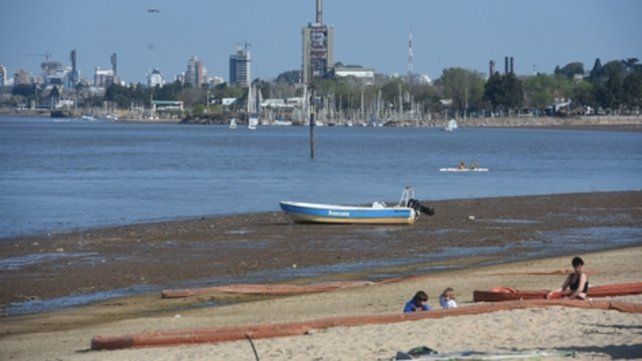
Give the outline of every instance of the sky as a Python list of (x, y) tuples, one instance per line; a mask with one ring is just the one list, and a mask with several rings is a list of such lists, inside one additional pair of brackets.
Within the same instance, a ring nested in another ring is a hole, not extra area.
[[(299, 69), (301, 65), (301, 28), (314, 19), (316, 0), (58, 0), (4, 0), (0, 23), (0, 61), (11, 74), (20, 68), (39, 74), (40, 56), (26, 54), (51, 53), (54, 59), (70, 65), (69, 52), (77, 48), (79, 66), (83, 77), (92, 79), (94, 67), (110, 68), (110, 53), (118, 53), (118, 72), (122, 80), (144, 82), (147, 71), (157, 66), (169, 81), (186, 68), (187, 59), (193, 54), (200, 58), (210, 74), (228, 78), (228, 61), (236, 46), (247, 41), (252, 44), (253, 77), (270, 79), (287, 70)], [(593, 0), (324, 0), (324, 22), (335, 27), (335, 60), (348, 64), (358, 64), (370, 67), (383, 74), (406, 73), (408, 57), (408, 34), (411, 27), (414, 34), (414, 71), (437, 79), (444, 68), (457, 66), (477, 70), (486, 74), (489, 60), (495, 59), (499, 70), (503, 68), (503, 56), (514, 56), (516, 73), (552, 72), (555, 66), (581, 60), (589, 71), (598, 56), (604, 63), (609, 60), (634, 57), (642, 59), (642, 0)], [(161, 13), (148, 13), (153, 7)]]

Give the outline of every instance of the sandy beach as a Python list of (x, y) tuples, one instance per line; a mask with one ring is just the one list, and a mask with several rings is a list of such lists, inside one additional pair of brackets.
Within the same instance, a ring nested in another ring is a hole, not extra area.
[[(564, 278), (559, 275), (529, 275), (530, 272), (549, 271), (569, 267), (569, 256), (436, 273), (398, 283), (369, 286), (326, 293), (250, 301), (226, 306), (144, 314), (117, 321), (108, 321), (87, 326), (78, 325), (67, 330), (49, 331), (51, 325), (64, 320), (82, 320), (83, 315), (136, 306), (136, 302), (122, 300), (31, 317), (3, 318), (0, 324), (3, 336), (0, 340), (0, 346), (6, 359), (17, 360), (45, 359), (84, 360), (220, 359), (255, 360), (248, 341), (213, 344), (114, 351), (87, 351), (92, 335), (122, 335), (135, 332), (309, 320), (332, 316), (385, 314), (400, 312), (404, 302), (419, 288), (428, 292), (432, 307), (438, 308), (437, 296), (447, 285), (455, 288), (460, 306), (470, 303), (473, 289), (487, 289), (497, 285), (533, 289), (549, 289), (557, 287)], [(342, 327), (318, 331), (304, 336), (257, 340), (255, 344), (261, 360), (338, 360), (389, 359), (397, 352), (424, 345), (443, 352), (474, 350), (491, 352), (554, 350), (576, 351), (578, 359), (642, 358), (642, 315), (622, 313), (615, 311), (552, 308), (505, 311), (480, 315), (354, 327)], [(583, 255), (587, 270), (594, 272), (589, 278), (592, 285), (638, 281), (642, 279), (640, 264), (642, 246)], [(627, 296), (617, 298), (631, 302), (642, 303), (642, 296)], [(29, 330), (34, 324), (40, 327)]]
[[(223, 270), (243, 276), (247, 267), (285, 267), (295, 273), (284, 280), (298, 285), (313, 281), (366, 279), (374, 274), (409, 278), (397, 283), (382, 283), (325, 293), (280, 297), (211, 294), (181, 299), (160, 299), (158, 292), (149, 292), (127, 297), (113, 298), (83, 306), (43, 313), (0, 318), (0, 352), (2, 359), (100, 360), (215, 359), (255, 360), (248, 341), (115, 351), (89, 351), (90, 338), (95, 335), (123, 335), (137, 332), (305, 321), (338, 316), (397, 314), (417, 290), (427, 291), (433, 308), (439, 308), (437, 297), (446, 286), (454, 287), (460, 307), (472, 303), (472, 291), (501, 285), (521, 289), (550, 289), (558, 287), (565, 276), (532, 274), (570, 268), (570, 255), (580, 254), (584, 257), (592, 285), (642, 281), (642, 250), (638, 233), (628, 234), (626, 230), (639, 228), (642, 209), (641, 192), (614, 192), (444, 201), (431, 203), (439, 212), (435, 218), (424, 218), (414, 227), (378, 227), (293, 225), (279, 212), (127, 226), (57, 235), (9, 240), (2, 243), (3, 257), (15, 257), (44, 248), (47, 254), (61, 248), (114, 255), (129, 252), (140, 256), (135, 264), (113, 262), (114, 271), (100, 267), (104, 262), (83, 267), (62, 258), (2, 273), (4, 301), (15, 300), (28, 291), (46, 297), (76, 292), (81, 287), (110, 288), (163, 272), (179, 286), (182, 279), (199, 278), (217, 250), (225, 257)], [(504, 352), (515, 351), (574, 351), (579, 359), (642, 358), (642, 315), (610, 311), (555, 308), (503, 311), (480, 315), (320, 330), (304, 336), (256, 340), (255, 345), (261, 360), (337, 360), (390, 359), (396, 352), (426, 345), (441, 352), (472, 351)], [(326, 275), (295, 274), (306, 266), (365, 260), (387, 259), (400, 256), (406, 263), (382, 263), (373, 268), (340, 269)], [(247, 234), (261, 234), (261, 239), (278, 239), (268, 247), (253, 248)], [(195, 244), (218, 245), (203, 257), (189, 252)], [(402, 256), (433, 251), (445, 258), (410, 260)], [(454, 255), (439, 251), (445, 245), (469, 251)], [(154, 247), (178, 239), (191, 247)], [(642, 296), (623, 296), (617, 299), (641, 304)], [(551, 233), (562, 240), (541, 241), (542, 235)], [(590, 238), (601, 232), (609, 238)], [(485, 253), (482, 244), (497, 252)], [(605, 251), (590, 253), (592, 246)], [(588, 229), (593, 233), (571, 233)], [(287, 267), (297, 261), (299, 268)], [(173, 257), (177, 263), (163, 262)], [(537, 248), (552, 248), (543, 253)]]

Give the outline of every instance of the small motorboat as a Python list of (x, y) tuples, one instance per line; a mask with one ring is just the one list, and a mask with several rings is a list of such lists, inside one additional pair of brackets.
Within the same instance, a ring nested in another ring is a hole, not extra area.
[(415, 198), (414, 188), (410, 187), (406, 187), (403, 192), (399, 203), (394, 206), (387, 206), (382, 202), (374, 202), (371, 207), (333, 205), (284, 201), (280, 202), (281, 209), (296, 223), (328, 223), (351, 224), (413, 224), (419, 216), (420, 212), (429, 215), (434, 215), (434, 210), (420, 204)]

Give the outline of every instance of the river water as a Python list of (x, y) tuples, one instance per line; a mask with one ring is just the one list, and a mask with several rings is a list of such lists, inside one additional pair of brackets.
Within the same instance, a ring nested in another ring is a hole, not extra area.
[[(578, 131), (535, 129), (460, 129), (451, 133), (429, 128), (366, 128), (316, 127), (316, 160), (309, 159), (308, 129), (304, 127), (259, 127), (255, 132), (242, 128), (232, 130), (222, 126), (194, 126), (171, 124), (142, 124), (39, 118), (0, 117), (0, 238), (110, 225), (211, 215), (277, 210), (279, 199), (327, 203), (368, 203), (376, 200), (395, 201), (405, 185), (414, 185), (419, 199), (447, 199), (477, 197), (642, 189), (642, 132)], [(455, 167), (462, 160), (490, 168), (490, 172), (458, 174), (438, 172), (440, 167)]]

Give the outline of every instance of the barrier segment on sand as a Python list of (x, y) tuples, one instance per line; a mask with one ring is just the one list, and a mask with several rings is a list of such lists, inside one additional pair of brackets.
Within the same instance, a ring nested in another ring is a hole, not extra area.
[[(513, 300), (545, 299), (548, 292), (547, 290), (520, 290), (499, 286), (487, 291), (479, 291), (477, 290), (473, 292), (473, 300), (476, 302), (497, 302)], [(629, 283), (594, 286), (590, 287), (588, 294), (590, 298), (595, 298), (617, 296), (642, 294), (642, 281), (635, 283)], [(558, 299), (564, 296), (559, 293), (554, 293), (552, 296), (553, 299)]]
[(162, 298), (183, 298), (198, 295), (217, 293), (226, 293), (256, 295), (298, 295), (312, 293), (328, 292), (340, 289), (365, 286), (374, 283), (367, 281), (338, 281), (336, 282), (329, 282), (306, 285), (278, 284), (236, 284), (193, 289), (162, 290), (161, 295)]
[(475, 304), (470, 306), (444, 310), (398, 314), (340, 317), (327, 318), (301, 322), (274, 324), (266, 324), (185, 330), (147, 332), (121, 336), (109, 336), (97, 335), (91, 339), (91, 350), (110, 350), (119, 349), (205, 343), (216, 343), (240, 340), (247, 338), (257, 339), (303, 335), (314, 329), (323, 329), (342, 326), (358, 326), (374, 324), (380, 324), (468, 315), (473, 315), (498, 311), (531, 308), (542, 308), (554, 306), (574, 307), (578, 308), (608, 310), (616, 310), (621, 312), (642, 313), (642, 304), (608, 301), (552, 300), (525, 300), (521, 301), (510, 301), (495, 303), (487, 303)]

